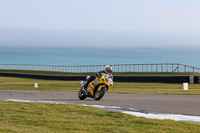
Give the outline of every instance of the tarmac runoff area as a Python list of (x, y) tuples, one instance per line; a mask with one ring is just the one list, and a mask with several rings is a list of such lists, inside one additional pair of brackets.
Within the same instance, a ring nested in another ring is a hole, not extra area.
[(77, 96), (78, 92), (48, 92), (26, 91), (16, 91), (0, 90), (0, 100), (8, 101), (27, 102), (41, 103), (64, 104), (75, 104), (92, 107), (98, 108), (103, 110), (107, 110), (116, 111), (131, 115), (153, 119), (159, 119), (163, 120), (168, 119), (178, 121), (183, 121), (196, 123), (200, 123), (200, 96), (196, 95), (172, 95), (138, 94), (128, 94), (108, 93), (99, 101), (95, 101), (94, 99), (88, 98), (85, 100), (79, 100)]

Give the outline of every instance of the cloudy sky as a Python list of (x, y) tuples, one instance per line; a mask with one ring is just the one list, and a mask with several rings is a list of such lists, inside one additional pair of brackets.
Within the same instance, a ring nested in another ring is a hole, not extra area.
[(158, 0), (0, 0), (0, 46), (19, 47), (23, 46), (28, 47), (107, 47), (124, 47), (126, 48), (133, 47), (200, 47), (200, 0), (168, 0), (164, 1)]

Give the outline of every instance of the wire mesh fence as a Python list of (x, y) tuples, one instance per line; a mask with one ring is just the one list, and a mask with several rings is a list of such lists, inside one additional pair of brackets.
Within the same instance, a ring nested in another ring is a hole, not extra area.
[[(195, 72), (199, 73), (200, 72), (200, 68), (198, 68), (190, 66), (177, 63), (160, 63), (156, 64), (115, 64), (111, 65), (113, 69), (113, 72)], [(45, 65), (27, 64), (0, 64), (0, 69), (5, 70), (27, 70), (44, 71), (48, 71), (67, 72), (73, 72), (77, 73), (90, 72), (96, 72), (102, 70), (103, 70), (105, 65), (78, 65), (74, 66), (66, 65)]]

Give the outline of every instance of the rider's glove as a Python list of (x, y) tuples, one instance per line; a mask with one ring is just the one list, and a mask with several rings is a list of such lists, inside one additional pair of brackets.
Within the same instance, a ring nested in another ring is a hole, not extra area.
[(100, 73), (96, 73), (96, 77), (100, 78), (101, 77)]

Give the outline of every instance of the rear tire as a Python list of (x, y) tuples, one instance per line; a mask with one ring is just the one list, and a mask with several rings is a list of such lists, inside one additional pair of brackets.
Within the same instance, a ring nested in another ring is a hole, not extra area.
[(99, 92), (98, 89), (94, 95), (94, 99), (96, 100), (100, 100), (105, 94), (107, 89), (105, 88), (107, 87), (103, 87)]
[(85, 93), (85, 91), (81, 88), (78, 94), (78, 96), (80, 100), (84, 100), (86, 98)]

